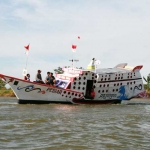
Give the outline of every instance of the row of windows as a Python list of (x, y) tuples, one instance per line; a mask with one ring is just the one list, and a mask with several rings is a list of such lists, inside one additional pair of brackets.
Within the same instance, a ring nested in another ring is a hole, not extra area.
[[(71, 98), (71, 96), (65, 95), (67, 96), (63, 95), (61, 96), (63, 96)], [(80, 95), (79, 96), (80, 98)]]
[[(100, 91), (102, 90), (98, 90), (98, 93), (102, 92), (102, 93), (106, 92), (107, 94), (108, 90), (105, 91), (105, 90)], [(120, 90), (118, 89), (114, 89), (111, 91), (116, 92), (114, 91), (118, 92)], [(132, 86), (130, 89), (131, 90), (133, 90)]]
[[(78, 87), (77, 87), (79, 90), (81, 90), (79, 89), (85, 90), (85, 87), (82, 88)], [(73, 89), (76, 89), (75, 85), (74, 87), (73, 85)]]
[[(102, 78), (100, 76), (101, 80), (101, 81), (105, 81), (110, 80), (110, 74), (108, 80), (107, 78), (103, 78), (103, 75)], [(122, 77), (115, 77), (115, 80), (118, 80), (123, 79), (123, 75)], [(129, 76), (128, 74), (127, 78), (130, 79), (128, 78), (133, 78), (133, 76)], [(96, 75), (95, 78), (93, 76), (92, 79), (93, 80), (98, 77)], [(79, 77), (78, 80), (81, 80), (81, 77)], [(83, 77), (84, 80), (86, 80), (86, 77)], [(74, 79), (75, 80), (77, 80), (76, 76)], [(104, 76), (107, 77), (107, 76), (108, 75)], [(134, 76), (135, 76), (135, 75), (134, 74)]]
[[(108, 75), (102, 75), (102, 77), (108, 77), (109, 76), (110, 77), (112, 75), (108, 74), (110, 75), (106, 74)], [(128, 73), (128, 77), (130, 75), (134, 75), (135, 77), (135, 73)], [(116, 76), (122, 76), (126, 73), (122, 74), (116, 74)], [(88, 75), (88, 73), (85, 73), (85, 75)], [(94, 74), (93, 72), (92, 76), (96, 75)], [(95, 76), (96, 78), (98, 77), (96, 76)], [(114, 75), (114, 74), (113, 73), (113, 75)]]
[[(77, 82), (80, 86), (81, 82)], [(76, 85), (76, 81), (75, 83), (74, 81), (74, 85)], [(83, 82), (83, 85), (85, 85), (85, 82)]]
[[(99, 87), (109, 87), (109, 84), (102, 84), (104, 85), (100, 84)], [(123, 85), (123, 83), (115, 83), (114, 86), (119, 86)], [(127, 82), (127, 85), (132, 84), (130, 85), (137, 83), (135, 81), (133, 82)], [(79, 85), (81, 85), (81, 82), (78, 82)], [(75, 84), (76, 86), (76, 82), (74, 82), (74, 86)], [(83, 82), (83, 85), (85, 85), (85, 82)], [(83, 91), (85, 89), (83, 86)], [(93, 82), (96, 83), (96, 80)], [(75, 90), (75, 86), (73, 87)], [(77, 88), (80, 89), (80, 87)], [(95, 84), (94, 87), (95, 89)]]
[[(80, 94), (78, 95), (79, 94), (75, 93), (71, 92), (73, 93), (64, 91), (63, 93), (65, 94), (78, 96), (80, 97), (81, 95)], [(62, 96), (63, 96), (63, 95), (62, 94)]]

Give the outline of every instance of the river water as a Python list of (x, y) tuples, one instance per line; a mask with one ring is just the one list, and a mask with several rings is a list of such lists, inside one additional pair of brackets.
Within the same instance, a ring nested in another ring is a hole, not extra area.
[(5, 99), (0, 97), (0, 150), (19, 150), (17, 149), (25, 150), (82, 150), (150, 150), (150, 100), (132, 100), (129, 102), (125, 102), (125, 100), (122, 104), (112, 105), (71, 105), (57, 104), (35, 105), (27, 104), (29, 105), (24, 105), (18, 104), (16, 99), (9, 98)]

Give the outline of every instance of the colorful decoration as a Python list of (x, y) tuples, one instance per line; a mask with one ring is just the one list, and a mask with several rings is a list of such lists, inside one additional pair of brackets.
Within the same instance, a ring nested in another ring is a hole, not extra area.
[(45, 91), (41, 91), (41, 88), (34, 88), (34, 85), (28, 85), (30, 86), (22, 87), (23, 88), (17, 87), (17, 90), (20, 90), (25, 89), (26, 92), (30, 92), (36, 90), (38, 90), (38, 94), (39, 93), (45, 94)]
[(128, 98), (126, 94), (125, 86), (121, 86), (119, 89), (119, 94), (120, 94), (117, 98), (121, 100), (127, 100)]

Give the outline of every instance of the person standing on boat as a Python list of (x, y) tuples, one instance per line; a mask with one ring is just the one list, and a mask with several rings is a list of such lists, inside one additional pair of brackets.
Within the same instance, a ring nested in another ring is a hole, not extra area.
[(30, 74), (26, 74), (28, 75), (24, 76), (24, 80), (30, 81)]
[(42, 81), (41, 70), (38, 70), (37, 73), (36, 78), (36, 82), (43, 84), (45, 83)]

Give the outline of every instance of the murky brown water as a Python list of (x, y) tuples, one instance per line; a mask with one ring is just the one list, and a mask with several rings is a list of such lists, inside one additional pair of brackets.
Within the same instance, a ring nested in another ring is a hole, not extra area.
[(23, 150), (31, 149), (32, 150), (72, 150), (150, 150), (150, 100), (136, 100), (117, 105), (95, 105), (91, 106), (87, 105), (65, 105), (59, 104), (37, 105), (23, 105), (17, 104), (17, 100), (11, 99), (4, 99), (0, 98), (0, 149), (5, 150), (5, 149), (14, 150), (20, 149)]

